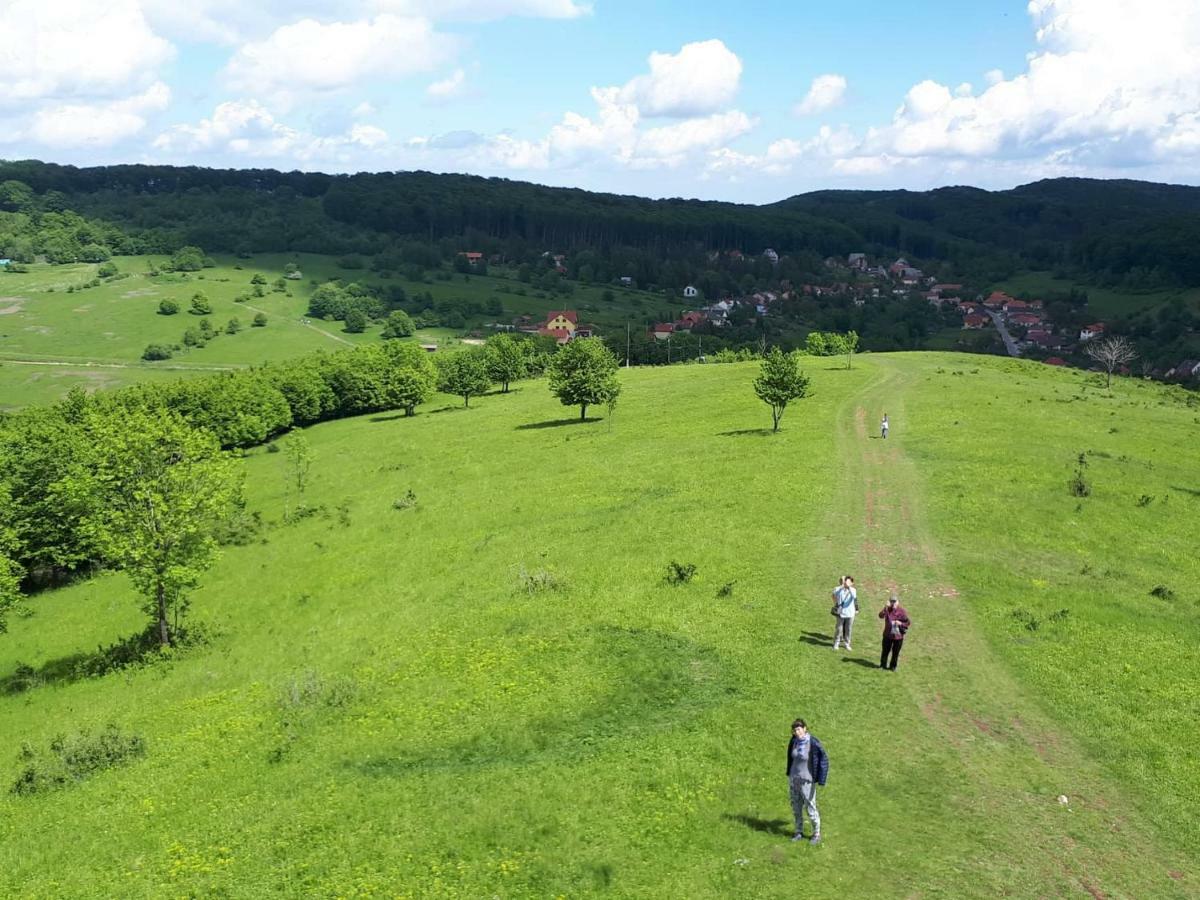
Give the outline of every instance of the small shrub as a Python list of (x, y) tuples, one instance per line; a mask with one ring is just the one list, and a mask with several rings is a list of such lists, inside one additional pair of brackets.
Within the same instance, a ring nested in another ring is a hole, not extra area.
[(267, 317), (264, 313), (260, 312), (255, 315), (255, 316), (252, 322), (253, 327), (265, 327), (268, 321)]
[(170, 359), (173, 356), (171, 348), (161, 344), (150, 344), (144, 350), (142, 356), (142, 360), (154, 361)]
[(541, 569), (531, 572), (522, 564), (518, 574), (519, 587), (526, 593), (531, 595), (561, 590), (563, 583), (559, 577), (549, 570)]
[(1048, 617), (1048, 621), (1055, 623), (1059, 623), (1065, 621), (1069, 616), (1070, 613), (1068, 608), (1063, 608), (1051, 613)]
[(282, 451), (278, 443), (272, 443), (267, 446), (267, 453), (278, 453)]
[(392, 505), (394, 509), (403, 510), (414, 508), (417, 504), (417, 497), (413, 491), (409, 489), (404, 496), (395, 500)]
[(1150, 592), (1151, 596), (1170, 602), (1173, 602), (1176, 598), (1175, 592), (1165, 585), (1159, 584), (1154, 587)]
[(695, 564), (682, 564), (673, 560), (668, 564), (665, 579), (668, 584), (677, 585), (689, 583), (696, 574), (697, 568)]
[(79, 732), (69, 735), (59, 735), (50, 740), (48, 751), (42, 754), (26, 743), (17, 756), (22, 769), (10, 791), (18, 795), (29, 795), (55, 790), (83, 780), (100, 772), (145, 756), (145, 741), (140, 735), (123, 733), (116, 724), (110, 724), (97, 733)]
[(1016, 608), (1011, 611), (1011, 617), (1020, 624), (1027, 630), (1031, 632), (1037, 631), (1040, 627), (1040, 621), (1030, 612), (1023, 608)]
[(164, 298), (158, 305), (158, 313), (165, 316), (174, 315), (179, 312), (179, 305), (174, 299)]
[(732, 597), (733, 595), (736, 582), (732, 581), (724, 584), (717, 590), (717, 597), (724, 599)]
[(1077, 458), (1077, 467), (1075, 472), (1069, 483), (1069, 488), (1072, 495), (1079, 498), (1088, 497), (1091, 492), (1091, 487), (1085, 478), (1085, 474), (1088, 464), (1086, 453), (1080, 452)]
[(1154, 496), (1142, 494), (1135, 503), (1139, 507), (1144, 507), (1148, 506), (1154, 501)]

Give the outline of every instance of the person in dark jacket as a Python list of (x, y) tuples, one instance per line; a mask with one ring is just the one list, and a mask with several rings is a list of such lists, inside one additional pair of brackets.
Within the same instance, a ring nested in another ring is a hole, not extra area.
[[(889, 668), (892, 672), (896, 669), (905, 634), (911, 625), (911, 621), (905, 609), (899, 603), (897, 595), (893, 593), (884, 607), (877, 616), (884, 620), (880, 669)], [(887, 663), (890, 654), (890, 667)]]
[(795, 834), (792, 841), (803, 840), (803, 828), (802, 815), (806, 811), (812, 824), (811, 844), (817, 844), (821, 842), (820, 818), (816, 803), (816, 785), (825, 786), (828, 773), (828, 757), (820, 741), (808, 732), (804, 719), (796, 719), (793, 724), (792, 736), (789, 742), (787, 756), (787, 770), (790, 798), (795, 821)]

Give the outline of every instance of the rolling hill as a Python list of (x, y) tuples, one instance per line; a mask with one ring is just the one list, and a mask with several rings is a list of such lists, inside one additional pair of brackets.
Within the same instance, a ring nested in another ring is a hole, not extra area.
[[(929, 353), (860, 356), (852, 370), (812, 359), (813, 396), (789, 406), (778, 436), (750, 387), (756, 364), (631, 369), (614, 415), (578, 425), (536, 380), (463, 409), (449, 399), (412, 419), (379, 414), (312, 426), (311, 517), (283, 522), (287, 456), (262, 447), (246, 454), (250, 509), (265, 521), (260, 541), (229, 547), (193, 598), (206, 643), (104, 675), (92, 664), (143, 624), (130, 584), (108, 573), (33, 597), (0, 641), (0, 778), (13, 785), (28, 764), (110, 724), (142, 752), (54, 791), (0, 792), (0, 895), (24, 897), (297, 896), (794, 896), (799, 883), (810, 896), (1196, 896), (1200, 883), (1193, 848), (1200, 842), (1196, 614), (1196, 400), (1186, 391), (1124, 380), (1109, 394), (1088, 374), (995, 358)], [(824, 845), (793, 845), (782, 758), (791, 719), (803, 715), (831, 753), (831, 779), (820, 795)], [(879, 672), (876, 608), (895, 589), (915, 620), (897, 673)], [(845, 571), (857, 576), (863, 608), (851, 653), (830, 650), (829, 589)], [(674, 585), (665, 579), (670, 562), (696, 565), (694, 578)], [(1088, 497), (1067, 489), (1082, 453)], [(874, 428), (885, 410), (894, 425), (886, 443)]]

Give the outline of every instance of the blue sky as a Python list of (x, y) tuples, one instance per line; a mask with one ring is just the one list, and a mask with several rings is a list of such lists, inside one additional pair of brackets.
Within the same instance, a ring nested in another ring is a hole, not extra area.
[(468, 172), (625, 193), (764, 202), (819, 188), (929, 188), (954, 182), (1000, 189), (1046, 176), (1081, 175), (1195, 183), (1200, 157), (1200, 4), (1188, 0), (1051, 0), (900, 4), (884, 2), (703, 4), (562, 0), (261, 0), (253, 5), (235, 0), (108, 0), (5, 0), (9, 25), (0, 35), (0, 109), (9, 125), (0, 136), (0, 156), (88, 164), (140, 162), (339, 171), (421, 169)]

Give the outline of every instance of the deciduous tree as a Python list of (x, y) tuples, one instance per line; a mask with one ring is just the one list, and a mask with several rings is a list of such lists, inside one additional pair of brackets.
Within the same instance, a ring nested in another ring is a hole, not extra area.
[(187, 592), (194, 587), (217, 553), (216, 529), (236, 510), (241, 500), (242, 475), (237, 462), (222, 451), (212, 433), (188, 426), (179, 416), (164, 410), (147, 411), (130, 409), (122, 417), (97, 417), (91, 428), (95, 442), (95, 505), (85, 525), (118, 568), (125, 571), (141, 595), (161, 646), (172, 644), (188, 607)]
[(474, 348), (468, 350), (443, 356), (438, 359), (440, 378), (439, 389), (463, 397), (465, 407), (469, 406), (470, 397), (485, 393), (493, 383), (488, 373), (488, 364), (484, 348)]
[(1103, 339), (1094, 339), (1085, 344), (1085, 351), (1087, 355), (1101, 365), (1106, 374), (1106, 389), (1111, 388), (1111, 378), (1114, 371), (1119, 367), (1135, 360), (1138, 354), (1133, 344), (1124, 336), (1111, 336)]
[(772, 348), (762, 361), (760, 373), (753, 382), (756, 395), (771, 407), (773, 420), (773, 433), (778, 431), (781, 418), (790, 401), (808, 396), (809, 390), (809, 378), (801, 371), (797, 357), (793, 354), (785, 354), (777, 346)]
[(493, 380), (501, 384), (503, 392), (507, 393), (511, 382), (526, 376), (526, 360), (524, 351), (511, 336), (506, 334), (497, 334), (488, 340), (486, 345), (489, 374)]
[(618, 360), (599, 338), (583, 338), (570, 341), (551, 358), (548, 368), (550, 389), (563, 405), (580, 407), (580, 420), (585, 420), (588, 406), (598, 404), (614, 404), (621, 390), (618, 374)]

